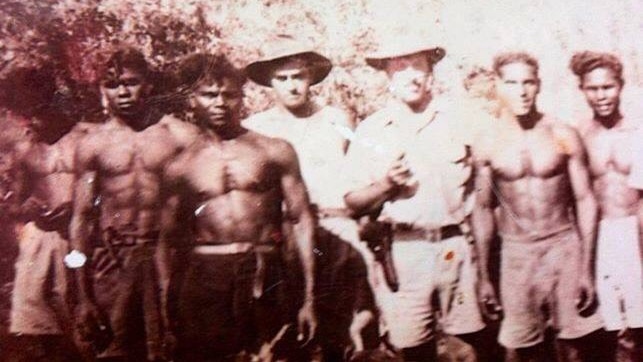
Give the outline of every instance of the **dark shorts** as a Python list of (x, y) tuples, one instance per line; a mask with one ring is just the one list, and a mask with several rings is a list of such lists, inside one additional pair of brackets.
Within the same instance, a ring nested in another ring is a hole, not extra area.
[(222, 359), (242, 351), (256, 351), (264, 342), (272, 340), (287, 321), (288, 312), (284, 306), (284, 285), (280, 254), (276, 251), (265, 255), (266, 264), (265, 277), (263, 281), (263, 292), (259, 298), (253, 297), (253, 287), (255, 280), (257, 261), (255, 252), (251, 252), (227, 255), (211, 255), (191, 254), (188, 268), (183, 276), (177, 303), (178, 324), (176, 328), (178, 343), (178, 361), (205, 361)]
[[(349, 330), (355, 312), (366, 310), (375, 311), (375, 304), (373, 295), (369, 285), (366, 266), (362, 256), (348, 241), (344, 241), (338, 236), (319, 227), (316, 231), (316, 244), (315, 263), (316, 267), (315, 304), (318, 321), (317, 338), (324, 351), (333, 351), (338, 355), (342, 355), (345, 350), (352, 346)], [(371, 341), (366, 340), (367, 345)]]
[(6, 344), (7, 348), (0, 353), (0, 360), (8, 362), (82, 362), (81, 356), (72, 342), (65, 335), (50, 335), (44, 334), (42, 335), (15, 335), (10, 337)]
[(106, 357), (129, 356), (133, 358), (145, 358), (145, 354), (149, 355), (159, 355), (161, 346), (161, 324), (159, 296), (159, 291), (154, 260), (155, 243), (148, 243), (131, 246), (115, 246), (110, 249), (103, 247), (95, 248), (92, 259), (92, 264), (94, 271), (94, 292), (100, 310), (108, 316), (114, 337), (113, 341), (98, 357)]

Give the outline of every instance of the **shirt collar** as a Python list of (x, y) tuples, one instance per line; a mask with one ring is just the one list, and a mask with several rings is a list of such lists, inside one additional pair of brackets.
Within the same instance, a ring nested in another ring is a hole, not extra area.
[(405, 118), (415, 121), (415, 131), (420, 132), (421, 131), (434, 121), (437, 115), (440, 111), (438, 103), (434, 98), (422, 113), (414, 113), (406, 103), (394, 98), (388, 101), (387, 106), (390, 114), (384, 125), (386, 127), (394, 125), (404, 121)]

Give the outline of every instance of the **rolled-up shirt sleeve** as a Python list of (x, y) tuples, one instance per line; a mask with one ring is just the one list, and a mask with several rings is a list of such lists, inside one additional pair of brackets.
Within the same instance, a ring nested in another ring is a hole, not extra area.
[(381, 169), (383, 161), (382, 156), (378, 150), (381, 146), (373, 136), (377, 128), (368, 118), (357, 127), (353, 134), (353, 138), (350, 143), (345, 159), (343, 177), (346, 183), (345, 189), (346, 193), (353, 191), (362, 189), (374, 183), (379, 177), (383, 177)]

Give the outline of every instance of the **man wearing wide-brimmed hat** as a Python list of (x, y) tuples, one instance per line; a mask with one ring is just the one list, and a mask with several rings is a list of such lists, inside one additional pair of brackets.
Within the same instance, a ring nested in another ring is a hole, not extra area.
[[(258, 84), (272, 88), (276, 103), (273, 108), (250, 117), (244, 122), (244, 126), (265, 135), (286, 140), (293, 145), (298, 156), (302, 172), (319, 224), (316, 234), (317, 247), (328, 252), (316, 254), (317, 264), (329, 266), (318, 268), (317, 287), (320, 291), (316, 294), (320, 324), (319, 339), (328, 360), (335, 360), (343, 354), (343, 349), (351, 344), (362, 345), (361, 341), (350, 341), (349, 328), (351, 322), (372, 321), (372, 295), (366, 277), (366, 270), (363, 259), (353, 246), (359, 247), (357, 226), (343, 200), (344, 183), (340, 181), (344, 166), (343, 159), (348, 141), (346, 137), (352, 133), (352, 121), (345, 111), (331, 106), (318, 104), (312, 97), (310, 87), (324, 80), (332, 69), (330, 60), (299, 40), (289, 35), (277, 35), (268, 41), (264, 58), (248, 65), (246, 71), (249, 78)], [(358, 317), (352, 318), (355, 313)]]
[(471, 247), (467, 241), (469, 228), (467, 224), (471, 173), (467, 143), (459, 133), (459, 118), (446, 112), (432, 92), (433, 68), (445, 55), (445, 50), (429, 38), (405, 34), (382, 42), (377, 50), (366, 58), (366, 62), (375, 69), (384, 71), (388, 77), (391, 100), (387, 105), (360, 123), (347, 155), (352, 179), (351, 191), (345, 195), (346, 204), (358, 215), (370, 215), (390, 231), (393, 264), (398, 276), (398, 291), (383, 285), (375, 290), (391, 345), (400, 351), (406, 361), (432, 361), (437, 358), (435, 329), (436, 309), (432, 304), (434, 294), (440, 295), (441, 327), (446, 333), (462, 335), (480, 331), (485, 327), (477, 303), (474, 286), (476, 269), (472, 267)]

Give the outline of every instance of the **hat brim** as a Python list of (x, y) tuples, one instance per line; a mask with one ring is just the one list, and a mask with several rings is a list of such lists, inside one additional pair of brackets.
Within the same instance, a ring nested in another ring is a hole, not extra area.
[(387, 61), (391, 59), (415, 54), (426, 53), (428, 60), (432, 65), (438, 62), (443, 59), (446, 54), (445, 48), (439, 47), (433, 48), (410, 52), (406, 53), (385, 55), (381, 54), (376, 54), (366, 57), (366, 63), (370, 66), (376, 69), (380, 70), (384, 70), (386, 66)]
[(256, 83), (265, 86), (270, 87), (274, 69), (288, 59), (293, 58), (297, 58), (305, 60), (312, 74), (312, 80), (311, 85), (317, 84), (325, 79), (332, 69), (332, 64), (330, 60), (320, 54), (310, 51), (312, 52), (303, 52), (266, 60), (254, 62), (248, 65), (245, 70), (247, 77)]

